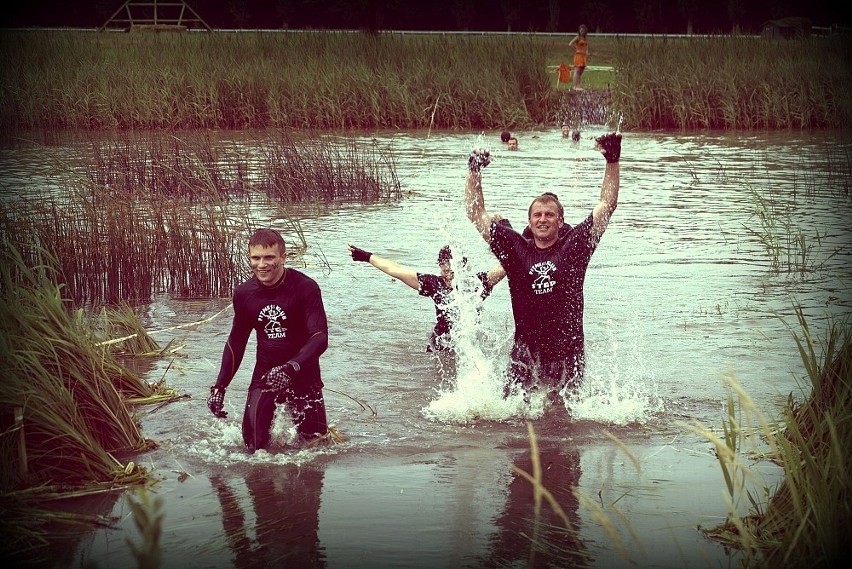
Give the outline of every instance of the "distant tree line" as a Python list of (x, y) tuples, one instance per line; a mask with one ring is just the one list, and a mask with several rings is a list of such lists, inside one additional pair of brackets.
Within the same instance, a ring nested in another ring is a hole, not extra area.
[[(225, 29), (356, 29), (369, 31), (394, 30), (553, 32), (573, 33), (582, 22), (587, 25), (591, 33), (757, 33), (765, 21), (786, 17), (806, 17), (815, 26), (850, 25), (850, 17), (835, 7), (833, 0), (811, 0), (804, 2), (785, 0), (502, 0), (493, 3), (480, 0), (432, 0), (428, 2), (414, 2), (410, 0), (187, 0), (186, 4), (211, 27)], [(7, 6), (0, 19), (2, 27), (70, 27), (99, 28), (124, 4), (126, 0), (31, 0)], [(181, 0), (158, 0), (161, 5)]]

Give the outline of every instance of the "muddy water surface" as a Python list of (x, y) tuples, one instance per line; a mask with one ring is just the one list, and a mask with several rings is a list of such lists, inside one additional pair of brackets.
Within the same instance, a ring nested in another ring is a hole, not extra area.
[[(227, 421), (211, 417), (203, 400), (215, 378), (232, 314), (228, 299), (158, 299), (145, 308), (146, 325), (163, 345), (174, 337), (185, 344), (182, 358), (154, 364), (148, 379), (160, 379), (192, 398), (146, 412), (142, 419), (145, 435), (159, 443), (159, 449), (139, 459), (158, 480), (151, 497), (163, 497), (162, 567), (468, 567), (571, 566), (718, 567), (730, 554), (697, 532), (725, 520), (724, 482), (710, 445), (685, 427), (693, 421), (719, 431), (728, 394), (723, 377), (734, 377), (770, 416), (792, 391), (798, 393), (803, 371), (792, 333), (799, 330), (793, 307), (800, 305), (818, 335), (831, 317), (848, 315), (852, 306), (849, 236), (849, 133), (738, 133), (732, 134), (624, 133), (620, 204), (591, 264), (585, 284), (587, 377), (579, 397), (565, 406), (522, 405), (499, 397), (512, 323), (507, 285), (501, 282), (484, 304), (480, 327), (461, 334), (456, 374), (448, 378), (424, 349), (435, 316), (431, 301), (367, 265), (350, 260), (347, 241), (422, 271), (434, 273), (437, 250), (446, 242), (470, 258), (470, 270), (488, 270), (496, 261), (463, 213), (466, 155), (472, 146), (491, 146), (495, 158), (482, 177), (487, 208), (522, 228), (531, 197), (549, 189), (560, 196), (572, 226), (587, 216), (599, 196), (604, 164), (591, 139), (604, 131), (590, 127), (577, 144), (562, 138), (559, 131), (519, 132), (520, 151), (504, 151), (498, 134), (372, 133), (368, 136), (393, 149), (406, 197), (397, 203), (305, 212), (301, 223), (309, 250), (291, 263), (319, 281), (330, 323), (330, 348), (321, 358), (329, 419), (350, 441), (319, 451), (287, 450), (292, 432), (283, 416), (276, 422), (273, 452), (243, 454), (239, 427), (253, 356), (253, 342), (226, 398)], [(127, 541), (141, 542), (123, 495), (99, 505), (102, 513), (121, 518), (115, 528), (96, 531), (58, 553), (56, 566), (135, 567)], [(535, 523), (533, 489), (515, 470), (533, 471), (527, 421), (537, 433), (543, 479), (565, 517), (545, 502)], [(39, 158), (6, 154), (4, 180), (38, 175)], [(778, 473), (766, 464), (754, 466), (770, 487)], [(256, 219), (283, 226), (275, 211), (257, 210)], [(759, 211), (774, 211), (772, 227), (760, 223)], [(767, 253), (765, 242), (781, 243), (775, 254)], [(606, 532), (602, 519), (609, 520), (617, 535)], [(804, 236), (805, 254), (792, 237)], [(206, 320), (191, 329), (171, 327)]]

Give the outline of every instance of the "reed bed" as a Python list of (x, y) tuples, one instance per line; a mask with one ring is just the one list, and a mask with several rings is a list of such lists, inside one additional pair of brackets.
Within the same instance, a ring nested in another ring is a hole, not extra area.
[[(791, 395), (783, 409), (780, 425), (767, 419), (733, 377), (728, 380), (739, 401), (740, 415), (736, 414), (733, 397), (729, 401), (729, 417), (721, 438), (704, 428), (696, 427), (696, 431), (705, 435), (715, 446), (728, 490), (730, 512), (725, 524), (704, 531), (712, 538), (743, 550), (745, 567), (838, 567), (848, 552), (847, 537), (852, 518), (849, 496), (852, 491), (852, 376), (852, 329), (848, 320), (831, 319), (823, 340), (813, 336), (801, 309), (796, 307), (800, 331), (794, 333), (806, 374), (802, 399)], [(767, 499), (744, 490), (746, 479), (754, 478), (743, 458), (745, 443), (753, 438), (752, 432), (760, 433), (765, 449), (754, 450), (782, 465), (784, 478)], [(742, 515), (736, 505), (741, 498), (748, 499), (749, 513)]]
[(170, 133), (154, 136), (125, 133), (120, 136), (91, 140), (86, 146), (83, 167), (87, 188), (91, 188), (91, 193), (123, 199), (154, 198), (177, 198), (194, 202), (215, 203), (246, 197), (250, 183), (248, 177), (250, 158), (245, 147), (236, 144), (225, 146), (214, 141), (208, 133), (182, 135)]
[(201, 203), (226, 203), (236, 201), (248, 201), (259, 194), (283, 203), (343, 202), (348, 201), (367, 202), (396, 200), (402, 196), (393, 155), (388, 148), (347, 137), (339, 137), (310, 132), (275, 129), (264, 132), (264, 138), (225, 142), (214, 140), (209, 133), (121, 134), (114, 138), (88, 141), (82, 165), (86, 193), (145, 202), (154, 198), (172, 198)]
[[(110, 493), (132, 485), (142, 486), (149, 481), (147, 472), (132, 461), (122, 462), (133, 454), (150, 449), (153, 444), (142, 436), (138, 423), (130, 411), (131, 406), (172, 401), (181, 397), (161, 384), (149, 384), (121, 364), (113, 354), (115, 344), (98, 341), (104, 334), (116, 330), (115, 324), (139, 331), (138, 318), (127, 309), (98, 315), (95, 319), (87, 317), (82, 310), (72, 310), (61, 294), (61, 286), (57, 284), (56, 260), (42, 250), (36, 263), (30, 265), (15, 247), (5, 243), (0, 261), (0, 359), (4, 366), (4, 377), (0, 385), (0, 454), (4, 466), (0, 480), (0, 509), (3, 513), (0, 557), (33, 563), (45, 561), (43, 548), (57, 539), (57, 532), (81, 531), (112, 522), (101, 515), (68, 511), (60, 504), (76, 498)], [(145, 334), (135, 334), (143, 341), (134, 347), (148, 349), (157, 345)]]
[(401, 186), (397, 176), (394, 156), (389, 150), (374, 143), (362, 143), (347, 137), (317, 137), (310, 143), (297, 144), (288, 132), (280, 131), (272, 138), (271, 143), (262, 147), (261, 177), (255, 188), (275, 201), (287, 203), (322, 202), (351, 202), (365, 203), (401, 199)]
[(265, 33), (101, 34), (67, 31), (5, 31), (0, 46), (0, 64), (6, 72), (0, 78), (0, 123), (4, 128), (139, 129), (259, 129), (288, 127), (302, 129), (470, 129), (521, 128), (547, 122), (554, 101), (545, 45), (527, 36), (500, 38), (481, 36), (411, 36), (333, 32)]
[(255, 223), (250, 219), (253, 206), (276, 207), (304, 246), (304, 237), (289, 205), (305, 203), (392, 201), (401, 197), (401, 187), (391, 152), (373, 143), (360, 143), (350, 138), (324, 137), (280, 131), (261, 141), (225, 144), (213, 140), (206, 134), (125, 135), (104, 140), (90, 140), (80, 152), (79, 165), (63, 165), (60, 170), (72, 172), (62, 177), (55, 192), (0, 202), (0, 236), (16, 245), (31, 262), (38, 248), (47, 249), (58, 260), (63, 293), (78, 306), (146, 302), (159, 293), (182, 297), (225, 297), (248, 275), (245, 260), (245, 241)]
[(69, 194), (64, 197), (53, 196), (37, 200), (0, 205), (0, 235), (20, 249), (24, 256), (31, 264), (40, 248), (47, 249), (58, 261), (57, 282), (63, 285), (63, 294), (77, 306), (91, 306), (149, 301), (155, 294), (166, 293), (181, 297), (212, 297), (229, 295), (236, 283), (246, 275), (243, 246), (236, 241), (242, 237), (243, 227), (216, 206), (196, 206), (181, 200), (163, 200), (140, 204), (108, 196)]
[(52, 260), (46, 255), (35, 265), (28, 264), (15, 248), (7, 245), (3, 252), (0, 286), (0, 320), (2, 327), (0, 350), (4, 364), (4, 380), (0, 384), (0, 408), (5, 416), (14, 410), (18, 416), (14, 425), (4, 424), (2, 451), (4, 467), (0, 485), (4, 494), (22, 487), (42, 485), (61, 486), (110, 481), (120, 484), (138, 478), (137, 467), (121, 464), (116, 457), (145, 449), (148, 445), (123, 400), (130, 397), (148, 397), (154, 393), (153, 388), (118, 363), (106, 349), (96, 347), (85, 321), (69, 311), (56, 282)]
[(624, 117), (629, 128), (642, 130), (661, 129), (800, 129), (849, 128), (852, 124), (852, 79), (848, 71), (852, 63), (852, 51), (849, 40), (842, 35), (791, 40), (730, 36), (704, 38), (624, 39), (618, 42), (614, 55), (615, 79), (612, 104)]

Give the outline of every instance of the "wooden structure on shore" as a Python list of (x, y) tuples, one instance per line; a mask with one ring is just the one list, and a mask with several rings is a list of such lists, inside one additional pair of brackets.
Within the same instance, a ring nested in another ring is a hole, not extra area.
[(150, 0), (145, 2), (128, 0), (123, 3), (104, 24), (97, 31), (104, 31), (107, 27), (121, 25), (125, 31), (147, 31), (162, 32), (185, 31), (191, 27), (199, 26), (209, 31), (213, 29), (185, 2)]

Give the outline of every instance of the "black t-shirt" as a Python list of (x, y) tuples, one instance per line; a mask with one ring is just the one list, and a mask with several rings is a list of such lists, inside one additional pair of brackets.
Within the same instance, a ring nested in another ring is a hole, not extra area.
[(301, 386), (322, 386), (319, 358), (327, 346), (327, 319), (319, 286), (313, 279), (295, 269), (287, 268), (284, 279), (278, 284), (270, 287), (262, 284), (254, 277), (238, 286), (233, 295), (234, 318), (217, 384), (225, 387), (229, 384), (241, 362), (247, 341), (253, 329), (256, 333), (257, 345), (256, 349), (257, 361), (252, 376), (251, 387), (262, 384), (262, 377), (270, 368), (295, 360), (301, 366), (296, 381)]
[(584, 305), (583, 288), (586, 271), (591, 257), (600, 241), (591, 235), (593, 219), (590, 214), (582, 223), (568, 231), (562, 232), (554, 245), (546, 249), (538, 249), (533, 239), (526, 239), (506, 224), (494, 222), (491, 226), (491, 248), (506, 270), (515, 324), (515, 348), (513, 354), (526, 354), (532, 359), (548, 366), (559, 363), (569, 364), (581, 361), (584, 355), (583, 309)]
[[(434, 301), (436, 314), (436, 322), (429, 345), (434, 349), (443, 349), (448, 347), (449, 336), (454, 318), (450, 312), (452, 304), (452, 295), (456, 292), (451, 285), (446, 282), (442, 276), (433, 274), (424, 274), (418, 273), (417, 278), (420, 285), (418, 292), (421, 296), (429, 297)], [(487, 272), (478, 272), (475, 281), (462, 279), (459, 286), (471, 288), (461, 290), (462, 294), (472, 294), (481, 287), (480, 298), (484, 300), (494, 288), (489, 282)]]

